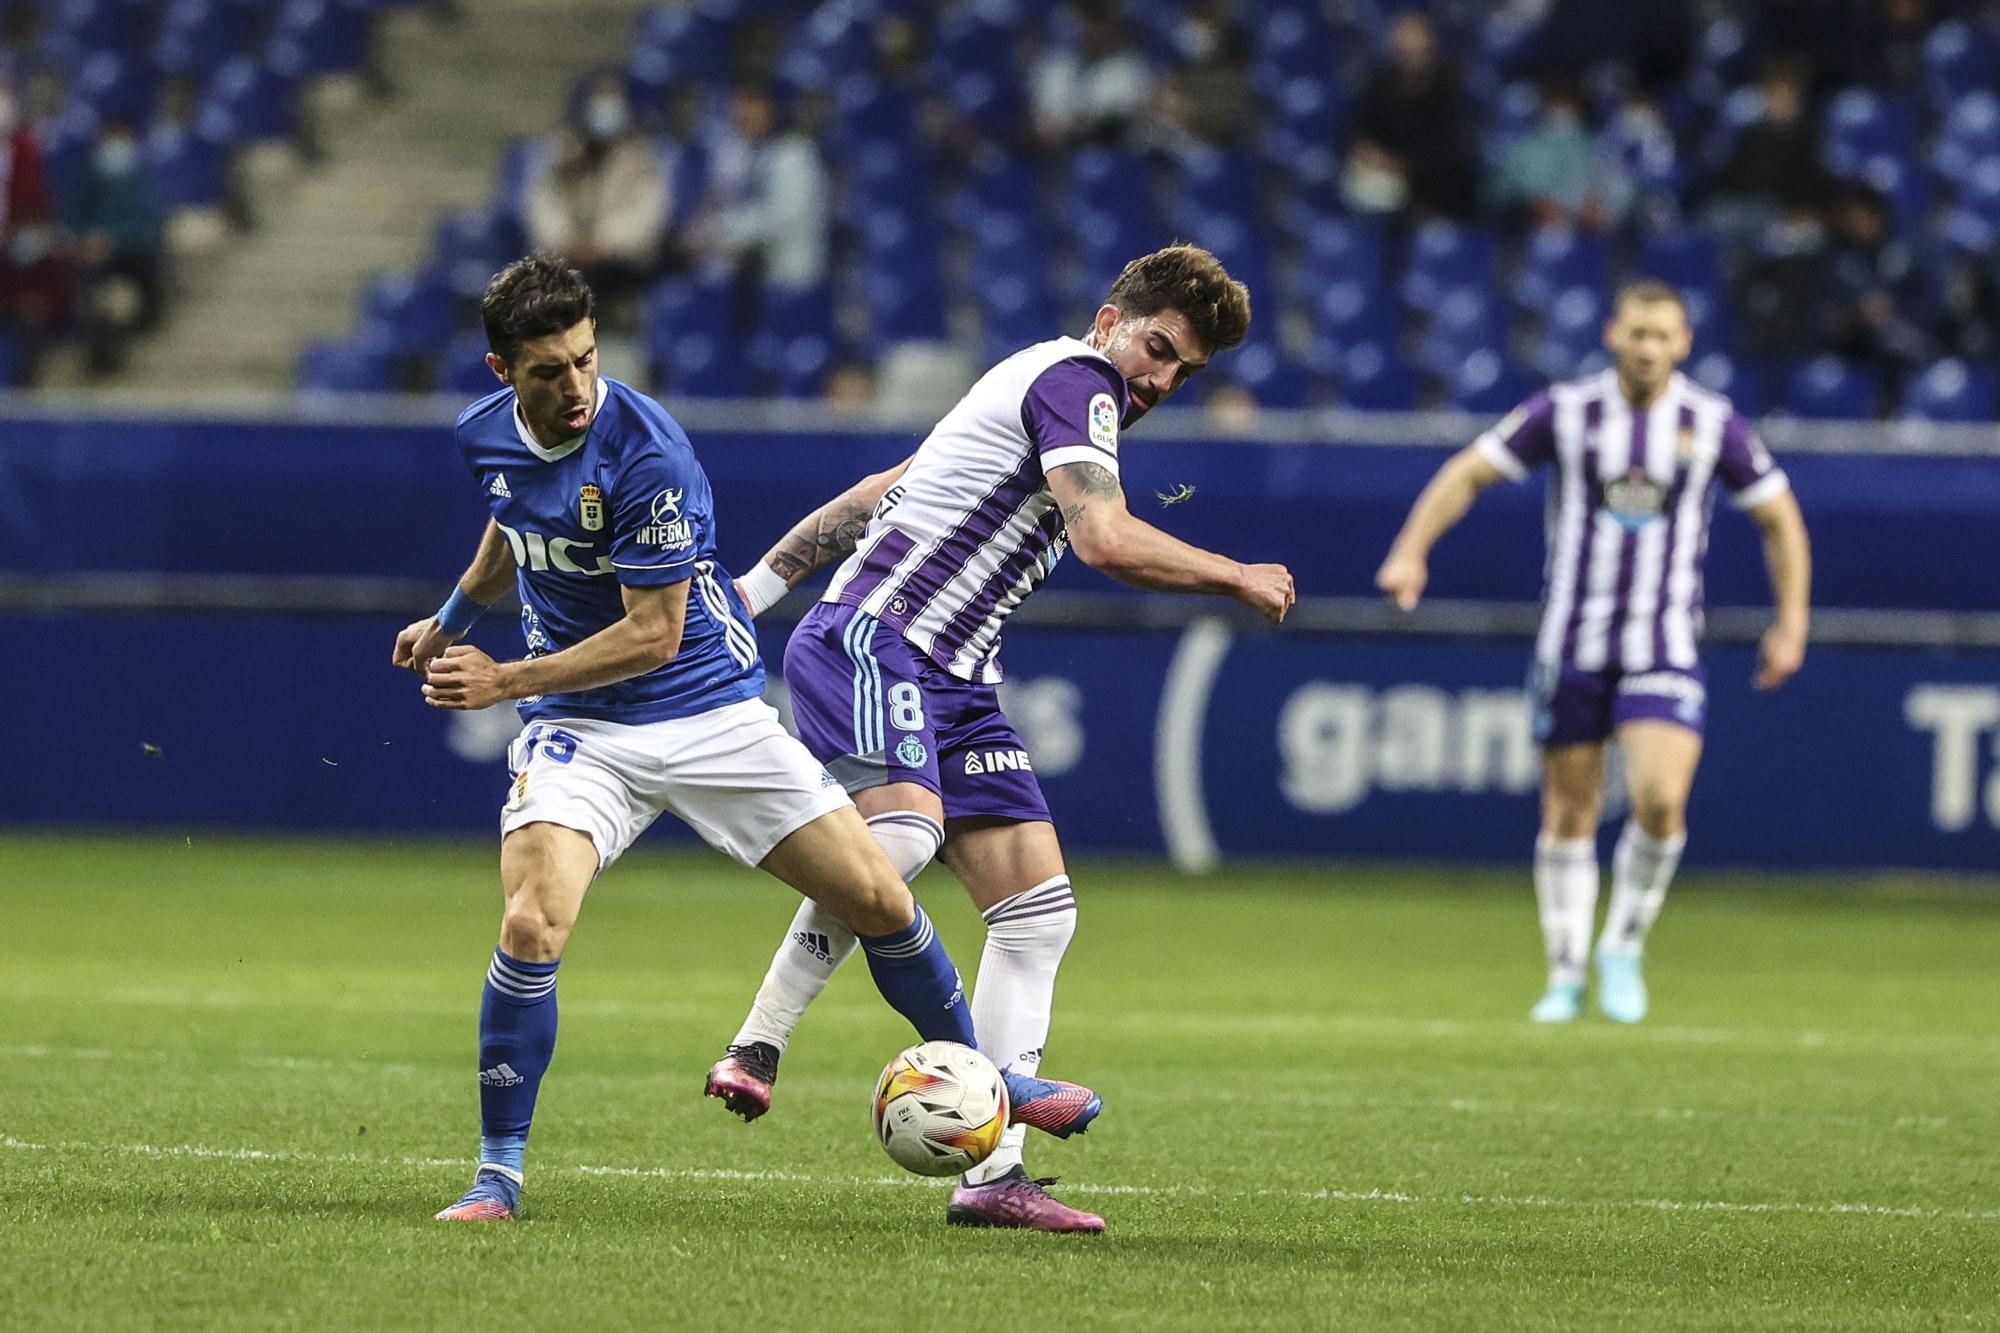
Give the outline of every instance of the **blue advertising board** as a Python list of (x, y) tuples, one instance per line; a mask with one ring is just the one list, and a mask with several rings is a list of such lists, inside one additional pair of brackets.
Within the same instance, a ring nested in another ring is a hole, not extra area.
[[(1538, 764), (1524, 692), (1525, 641), (1371, 637), (1240, 630), (1206, 619), (1164, 630), (1021, 626), (1008, 635), (1006, 697), (1070, 848), (1173, 856), (1191, 869), (1258, 855), (1522, 860), (1534, 834)], [(16, 824), (109, 825), (193, 833), (217, 829), (307, 830), (417, 835), (490, 833), (505, 791), (504, 746), (515, 730), (509, 709), (453, 716), (423, 706), (413, 678), (387, 665), (397, 621), (383, 617), (0, 612), (6, 642), (34, 645), (33, 666), (16, 653), (8, 763), (0, 766), (0, 821)], [(1750, 689), (1751, 649), (1725, 644), (1710, 653), (1710, 741), (1691, 807), (1690, 864), (1799, 867), (1877, 865), (1980, 869), (2000, 867), (2000, 654), (1838, 646), (1817, 648), (1796, 680), (1768, 695)], [(515, 629), (494, 616), (474, 636), (501, 656), (519, 653)], [(779, 659), (785, 625), (764, 626), (766, 656)], [(660, 837), (691, 836), (667, 819)]]

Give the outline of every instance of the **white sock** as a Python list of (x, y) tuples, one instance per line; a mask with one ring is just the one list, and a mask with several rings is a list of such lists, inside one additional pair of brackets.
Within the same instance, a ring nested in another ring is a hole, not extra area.
[[(972, 1015), (983, 1051), (1000, 1066), (1033, 1075), (1039, 1068), (1050, 1025), (1057, 969), (1076, 928), (1076, 910), (1070, 880), (1062, 874), (992, 906), (985, 914), (987, 933), (973, 994)], [(995, 1153), (964, 1177), (972, 1186), (994, 1180), (1022, 1163), (1026, 1126), (1010, 1126)]]
[(1613, 894), (1598, 947), (1607, 951), (1640, 952), (1650, 929), (1659, 914), (1686, 842), (1685, 832), (1663, 839), (1656, 838), (1628, 819), (1615, 850), (1613, 868)]
[(1600, 882), (1594, 838), (1564, 840), (1543, 833), (1536, 842), (1534, 880), (1549, 969), (1549, 985), (1579, 985), (1583, 984)]
[[(784, 943), (778, 949), (733, 1045), (765, 1042), (783, 1051), (807, 1007), (825, 988), (835, 971), (857, 948), (856, 936), (832, 914), (807, 898), (795, 914)], [(869, 830), (907, 884), (915, 879), (936, 854), (944, 839), (943, 829), (929, 817), (909, 811), (889, 811), (868, 819)]]

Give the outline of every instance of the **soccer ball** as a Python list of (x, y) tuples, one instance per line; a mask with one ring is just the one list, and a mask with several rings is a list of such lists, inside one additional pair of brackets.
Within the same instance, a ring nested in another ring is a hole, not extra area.
[(960, 1174), (983, 1161), (996, 1149), (1007, 1127), (1010, 1109), (1005, 1084), (997, 1067), (985, 1056), (964, 1044), (936, 1040), (910, 1047), (891, 1060), (876, 1083), (872, 1114), (877, 1135), (890, 1157), (908, 1170), (928, 1177)]

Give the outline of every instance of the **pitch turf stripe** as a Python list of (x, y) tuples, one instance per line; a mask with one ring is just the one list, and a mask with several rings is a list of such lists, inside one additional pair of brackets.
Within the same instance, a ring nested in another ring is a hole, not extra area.
[[(1064, 1192), (1087, 1195), (1261, 1199), (1348, 1203), (1576, 1211), (1629, 1211), (1779, 1215), (1844, 1216), (1988, 1223), (2000, 1222), (2000, 1209), (1963, 1209), (1850, 1202), (1821, 1204), (1793, 1201), (1676, 1200), (1659, 1198), (1590, 1200), (1531, 1195), (1477, 1194), (1419, 1194), (1379, 1189), (1244, 1189), (1195, 1185), (1161, 1186), (1077, 1183), (1064, 1185)], [(159, 1158), (462, 1170), (480, 1165), (475, 1158), (379, 1157), (286, 1150), (133, 1143), (37, 1143), (0, 1133), (0, 1150), (51, 1153), (112, 1153)], [(884, 1176), (836, 1175), (771, 1170), (641, 1167), (577, 1164), (547, 1164), (536, 1169), (561, 1174), (627, 1179), (762, 1182), (803, 1185), (937, 1188), (937, 1182), (912, 1175)]]

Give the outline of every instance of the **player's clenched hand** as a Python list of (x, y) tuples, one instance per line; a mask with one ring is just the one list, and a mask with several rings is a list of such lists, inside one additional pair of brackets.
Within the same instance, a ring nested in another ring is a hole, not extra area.
[(392, 654), (392, 665), (398, 668), (411, 670), (421, 675), (426, 673), (432, 661), (454, 642), (454, 638), (442, 629), (435, 617), (428, 617), (405, 627), (397, 636)]
[(422, 691), (427, 702), (436, 707), (453, 710), (477, 710), (499, 702), (507, 697), (503, 667), (478, 648), (468, 645), (459, 645), (447, 649), (430, 664)]
[(1244, 566), (1242, 585), (1237, 595), (1240, 600), (1274, 623), (1281, 623), (1296, 600), (1294, 578), (1283, 564), (1253, 564)]
[(1392, 552), (1379, 569), (1375, 581), (1377, 588), (1399, 609), (1406, 612), (1413, 610), (1418, 604), (1428, 581), (1427, 562), (1418, 557)]
[(1761, 639), (1759, 667), (1753, 681), (1756, 688), (1762, 690), (1773, 689), (1782, 684), (1801, 668), (1806, 650), (1806, 637), (1804, 632), (1780, 625), (1774, 625)]

